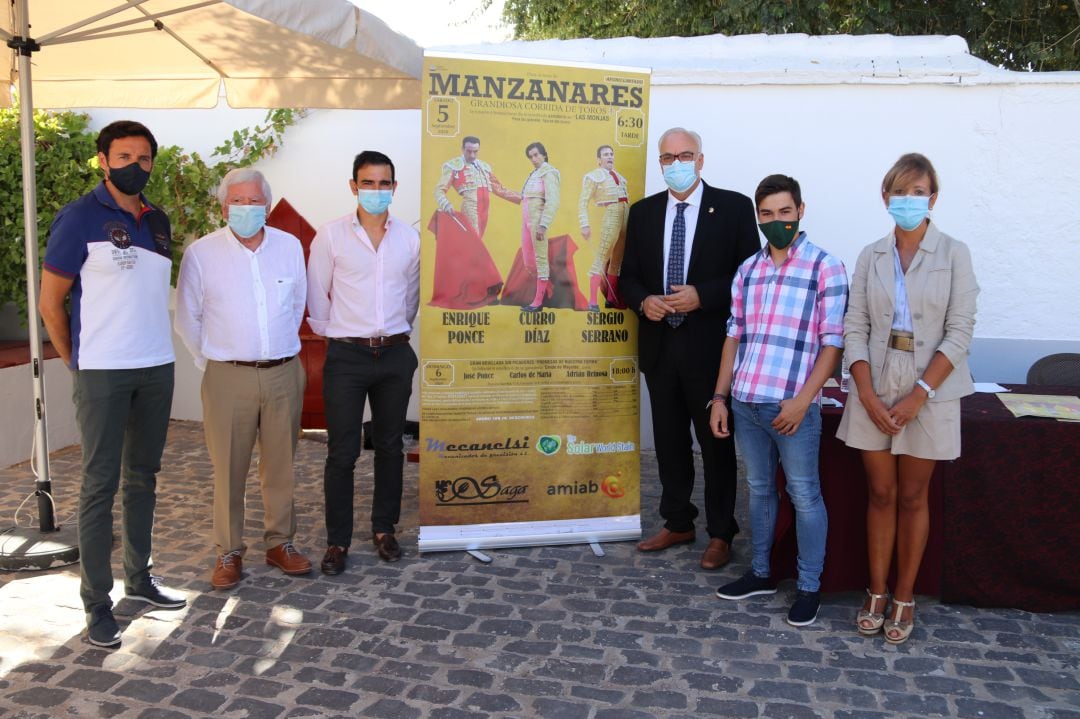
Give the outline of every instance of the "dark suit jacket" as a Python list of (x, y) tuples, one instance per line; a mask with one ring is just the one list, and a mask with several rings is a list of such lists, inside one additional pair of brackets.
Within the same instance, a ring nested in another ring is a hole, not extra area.
[[(705, 182), (687, 275), (685, 283), (696, 287), (702, 307), (688, 315), (677, 331), (693, 335), (700, 350), (685, 360), (717, 371), (726, 334), (726, 322), (730, 312), (730, 289), (735, 272), (742, 261), (761, 248), (756, 223), (756, 215), (752, 201), (741, 193), (710, 187)], [(665, 190), (636, 202), (630, 209), (620, 283), (620, 290), (628, 307), (637, 310), (647, 295), (665, 295), (663, 242), (665, 217), (669, 193)], [(640, 315), (639, 334), (639, 361), (642, 372), (649, 372), (656, 364), (664, 329), (664, 321), (654, 322)]]

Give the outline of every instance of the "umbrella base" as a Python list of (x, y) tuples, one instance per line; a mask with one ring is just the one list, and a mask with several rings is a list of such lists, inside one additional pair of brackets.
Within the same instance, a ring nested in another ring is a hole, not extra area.
[(45, 532), (33, 527), (13, 527), (0, 531), (0, 571), (43, 571), (79, 562), (79, 555), (76, 525), (61, 526), (56, 532)]

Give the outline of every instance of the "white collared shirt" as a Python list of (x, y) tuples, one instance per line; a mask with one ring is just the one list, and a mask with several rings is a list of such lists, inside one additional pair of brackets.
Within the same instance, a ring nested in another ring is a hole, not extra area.
[(279, 359), (296, 355), (300, 350), (298, 331), (302, 320), (306, 295), (306, 278), (301, 244), (294, 235), (266, 226), (263, 242), (252, 252), (241, 243), (227, 226), (196, 240), (184, 253), (178, 280), (175, 328), (200, 369), (205, 369), (207, 360), (224, 361), (251, 361)]
[(410, 333), (418, 310), (420, 274), (420, 240), (418, 232), (405, 222), (389, 215), (384, 236), (376, 250), (354, 212), (329, 222), (320, 227), (312, 243), (308, 265), (308, 319), (311, 329), (317, 334), (328, 337), (377, 337)]
[(676, 199), (669, 189), (666, 211), (664, 231), (664, 272), (663, 277), (666, 285), (668, 274), (668, 260), (670, 251), (673, 223), (677, 213), (677, 205), (681, 202), (689, 203), (683, 212), (686, 228), (683, 262), (683, 283), (685, 285), (692, 251), (698, 215), (702, 200), (704, 183), (699, 178), (696, 189), (684, 200)]

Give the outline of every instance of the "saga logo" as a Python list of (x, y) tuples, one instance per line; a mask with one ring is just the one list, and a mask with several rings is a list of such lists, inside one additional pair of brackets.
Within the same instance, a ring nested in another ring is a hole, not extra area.
[(528, 503), (525, 497), (528, 487), (524, 485), (503, 485), (495, 474), (481, 479), (465, 476), (450, 480), (439, 480), (435, 482), (436, 499), (440, 505), (471, 505), (511, 503)]
[(558, 453), (562, 443), (560, 435), (543, 435), (537, 440), (536, 449), (546, 456), (551, 456)]

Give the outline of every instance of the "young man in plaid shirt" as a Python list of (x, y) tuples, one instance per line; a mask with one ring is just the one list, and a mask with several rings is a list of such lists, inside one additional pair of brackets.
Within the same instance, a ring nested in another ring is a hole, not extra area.
[(760, 183), (754, 195), (760, 228), (768, 244), (741, 264), (732, 284), (732, 305), (717, 383), (711, 403), (711, 429), (718, 438), (731, 434), (730, 411), (736, 416), (735, 442), (747, 466), (753, 553), (752, 566), (743, 577), (716, 590), (719, 597), (734, 600), (778, 591), (769, 571), (778, 500), (775, 478), (778, 458), (784, 467), (788, 491), (795, 509), (798, 550), (797, 595), (786, 620), (793, 626), (809, 625), (816, 619), (827, 532), (827, 513), (819, 490), (818, 455), (821, 426), (819, 392), (841, 358), (843, 342), (843, 320), (849, 288), (845, 268), (839, 260), (812, 244), (798, 227), (805, 210), (799, 185), (791, 176), (771, 175)]

